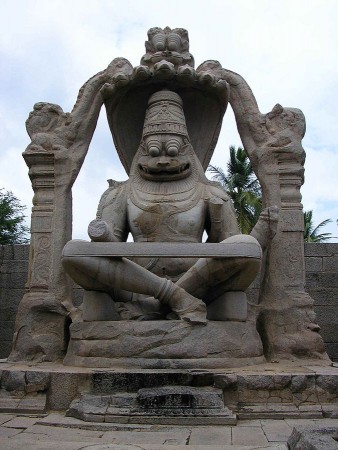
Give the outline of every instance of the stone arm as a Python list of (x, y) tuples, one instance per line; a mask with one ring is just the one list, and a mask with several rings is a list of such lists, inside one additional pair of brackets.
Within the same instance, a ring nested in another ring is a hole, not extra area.
[(299, 109), (293, 108), (285, 108), (277, 103), (270, 112), (266, 114), (262, 114), (259, 110), (258, 105), (251, 89), (245, 80), (237, 73), (222, 68), (221, 72), (222, 76), (230, 85), (230, 103), (234, 112), (238, 129), (245, 148), (248, 153), (250, 158), (255, 156), (255, 152), (265, 151), (269, 148), (272, 151), (283, 149), (298, 154), (303, 158), (304, 151), (299, 144), (305, 133), (305, 119), (303, 114)]
[(230, 198), (228, 196), (220, 187), (212, 187), (210, 191), (210, 195), (207, 201), (208, 210), (207, 215), (207, 221), (206, 230), (208, 234), (207, 243), (215, 243), (220, 242), (229, 237), (240, 233), (234, 208)]
[(239, 74), (222, 68), (219, 72), (220, 77), (228, 82), (230, 86), (230, 103), (234, 112), (239, 133), (244, 146), (248, 154), (254, 170), (262, 186), (263, 200), (263, 205), (267, 207), (274, 205), (280, 206), (281, 202), (280, 192), (279, 165), (282, 161), (293, 166), (292, 170), (302, 179), (302, 169), (304, 162), (305, 154), (301, 141), (305, 133), (305, 119), (303, 114), (299, 109), (291, 108), (284, 108), (277, 103), (268, 114), (262, 114), (259, 110), (256, 100), (248, 84)]
[(101, 107), (103, 103), (103, 99), (100, 91), (108, 79), (106, 71), (105, 69), (92, 77), (82, 86), (79, 92), (77, 100), (71, 113), (71, 117), (72, 123), (71, 127), (74, 134), (74, 151), (78, 147), (85, 145), (90, 141), (94, 132), (99, 115)]
[(102, 196), (98, 208), (96, 220), (91, 221), (88, 227), (88, 234), (92, 241), (99, 242), (125, 242), (128, 236), (129, 228), (127, 218), (127, 199), (125, 183), (120, 183), (109, 180), (110, 186)]
[(222, 69), (222, 78), (228, 82), (230, 86), (230, 98), (229, 100), (234, 112), (238, 129), (241, 136), (244, 133), (248, 145), (251, 148), (254, 142), (249, 139), (253, 137), (249, 134), (247, 135), (248, 128), (250, 123), (259, 124), (261, 114), (259, 110), (258, 105), (251, 89), (244, 79), (237, 73), (224, 69)]
[(106, 70), (97, 74), (87, 81), (80, 90), (76, 103), (71, 113), (66, 115), (64, 122), (55, 131), (58, 138), (65, 144), (56, 148), (55, 156), (57, 161), (57, 166), (60, 166), (60, 183), (67, 186), (72, 186), (80, 170), (87, 153), (92, 138), (96, 127), (100, 111), (103, 101), (100, 90), (107, 80)]
[(210, 80), (214, 80), (215, 86), (219, 86), (220, 88), (226, 83), (229, 88), (229, 101), (233, 109), (236, 118), (237, 126), (245, 148), (249, 147), (250, 150), (254, 147), (255, 143), (249, 129), (253, 124), (258, 125), (262, 116), (260, 112), (255, 98), (249, 86), (243, 78), (239, 74), (223, 68), (219, 62), (214, 60), (208, 60), (201, 64), (196, 71), (200, 76)]

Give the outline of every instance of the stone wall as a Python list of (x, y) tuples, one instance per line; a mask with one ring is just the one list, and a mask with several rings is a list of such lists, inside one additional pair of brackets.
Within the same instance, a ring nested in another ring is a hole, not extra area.
[(0, 246), (0, 358), (6, 358), (11, 351), (15, 320), (19, 303), (23, 296), (27, 279), (29, 252), (29, 245), (8, 245)]
[[(305, 244), (306, 266), (306, 290), (315, 301), (315, 309), (328, 354), (334, 361), (338, 361), (338, 244)], [(6, 358), (11, 349), (15, 318), (18, 305), (23, 295), (28, 269), (29, 246), (24, 245), (6, 246), (0, 246), (0, 358)], [(81, 296), (76, 295), (76, 301)]]
[(315, 311), (317, 315), (317, 321), (321, 328), (321, 334), (324, 340), (327, 351), (332, 360), (338, 361), (338, 244), (306, 244), (305, 249), (306, 279), (306, 290), (314, 300), (315, 304)]

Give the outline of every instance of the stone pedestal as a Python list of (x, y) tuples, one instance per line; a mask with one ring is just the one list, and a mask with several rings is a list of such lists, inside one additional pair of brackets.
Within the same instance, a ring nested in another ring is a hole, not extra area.
[(66, 357), (64, 361), (65, 365), (72, 365), (86, 367), (143, 368), (156, 368), (160, 369), (177, 368), (197, 368), (201, 369), (208, 368), (236, 367), (261, 363), (264, 359), (261, 341), (253, 322), (231, 322), (209, 321), (206, 326), (192, 326), (183, 321), (170, 321), (138, 321), (86, 322), (72, 324), (70, 328), (71, 337)]

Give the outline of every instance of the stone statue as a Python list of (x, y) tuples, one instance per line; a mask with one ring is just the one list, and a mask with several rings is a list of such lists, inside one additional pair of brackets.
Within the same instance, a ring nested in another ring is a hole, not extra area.
[[(98, 367), (189, 368), (210, 368), (257, 364), (269, 359), (292, 358), (326, 358), (323, 342), (316, 325), (312, 299), (304, 290), (303, 222), (300, 189), (303, 182), (305, 153), (301, 141), (305, 132), (305, 118), (300, 110), (276, 105), (266, 114), (261, 113), (250, 87), (240, 75), (222, 67), (218, 61), (208, 60), (195, 69), (186, 29), (156, 28), (149, 29), (145, 52), (136, 68), (125, 58), (116, 58), (103, 70), (84, 83), (72, 112), (65, 114), (57, 104), (37, 103), (27, 121), (27, 130), (32, 141), (24, 153), (35, 195), (33, 200), (31, 249), (27, 289), (18, 311), (11, 360), (56, 361), (65, 355), (64, 364)], [(228, 103), (232, 106), (240, 136), (262, 188), (263, 211), (250, 236), (240, 235), (230, 199), (218, 184), (207, 180), (205, 173), (215, 148)], [(91, 242), (71, 240), (71, 189), (85, 157), (103, 104), (117, 153), (129, 177), (125, 182), (109, 181), (109, 187), (100, 200), (96, 219), (89, 224), (88, 230)], [(84, 288), (82, 310), (73, 303), (71, 278)], [(256, 277), (257, 301), (247, 302), (245, 291)], [(202, 243), (204, 231), (208, 235), (206, 243)], [(135, 242), (126, 242), (130, 233)]]
[[(179, 95), (169, 90), (161, 90), (150, 96), (146, 113), (142, 139), (133, 161), (129, 180), (124, 183), (114, 183), (103, 196), (99, 205), (98, 218), (89, 224), (89, 235), (93, 241), (125, 241), (130, 231), (135, 242), (143, 242), (146, 247), (148, 242), (201, 243), (204, 230), (208, 233), (208, 242), (234, 242), (243, 249), (241, 258), (209, 258), (191, 260), (186, 258), (135, 258), (131, 261), (125, 258), (75, 257), (72, 250), (81, 248), (81, 241), (70, 241), (63, 251), (63, 266), (75, 281), (88, 291), (95, 291), (95, 297), (86, 295), (84, 303), (99, 301), (100, 291), (110, 295), (116, 303), (121, 318), (132, 319), (179, 318), (192, 323), (202, 324), (206, 322), (206, 306), (218, 301), (227, 292), (244, 292), (256, 277), (260, 264), (260, 245), (254, 237), (240, 235), (233, 206), (228, 196), (218, 184), (208, 180), (190, 142), (185, 120), (182, 101)], [(258, 238), (263, 243), (269, 224), (264, 213), (254, 233), (265, 223)], [(97, 314), (91, 319), (85, 312), (85, 320), (97, 320)], [(250, 252), (254, 247), (256, 252), (254, 259)], [(106, 315), (101, 320), (109, 320)]]

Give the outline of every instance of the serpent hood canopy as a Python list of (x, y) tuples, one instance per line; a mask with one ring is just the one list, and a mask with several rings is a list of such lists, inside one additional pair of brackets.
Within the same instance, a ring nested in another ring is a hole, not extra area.
[[(182, 99), (187, 128), (191, 143), (204, 169), (207, 168), (218, 140), (224, 114), (227, 107), (229, 96), (229, 84), (223, 80), (218, 82), (210, 69), (205, 70), (205, 62), (196, 71), (193, 67), (193, 57), (188, 51), (188, 35), (186, 30), (178, 29), (172, 30), (168, 27), (163, 30), (158, 28), (149, 30), (146, 45), (147, 54), (141, 58), (141, 65), (133, 68), (129, 61), (123, 58), (117, 58), (110, 64), (108, 72), (110, 79), (101, 91), (103, 96), (110, 128), (118, 155), (127, 173), (129, 174), (132, 161), (141, 141), (146, 112), (149, 99), (155, 92), (165, 89), (176, 92)], [(217, 67), (221, 67), (219, 63), (213, 62)]]

